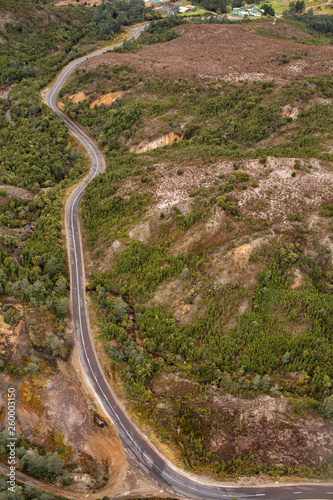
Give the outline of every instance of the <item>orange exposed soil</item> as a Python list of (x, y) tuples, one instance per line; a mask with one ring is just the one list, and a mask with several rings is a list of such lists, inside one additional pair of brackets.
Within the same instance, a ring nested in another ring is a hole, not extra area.
[[(90, 104), (90, 109), (92, 109), (96, 106), (98, 106), (102, 104), (109, 105), (113, 102), (121, 97), (124, 93), (123, 91), (118, 91), (120, 92), (108, 93), (99, 97), (94, 101)], [(81, 91), (79, 94), (83, 94), (84, 95)]]
[(137, 146), (129, 148), (131, 152), (140, 153), (146, 152), (157, 148), (158, 147), (163, 147), (163, 146), (172, 144), (175, 142), (177, 142), (183, 138), (183, 136), (180, 137), (178, 134), (170, 133), (155, 140), (151, 142), (144, 141)]
[[(89, 68), (94, 68), (105, 62), (112, 65), (118, 64), (135, 65), (141, 72), (189, 78), (224, 78), (230, 80), (255, 80), (288, 79), (300, 75), (310, 76), (329, 73), (333, 66), (333, 46), (305, 46), (299, 43), (267, 38), (254, 32), (254, 27), (250, 25), (186, 25), (176, 28), (182, 36), (169, 42), (145, 46), (136, 53), (109, 53), (94, 58), (87, 63)], [(259, 24), (261, 29), (273, 36), (276, 36), (271, 22)], [(285, 53), (290, 59), (290, 63), (282, 64), (273, 59)], [(294, 60), (293, 55), (302, 52), (301, 58)], [(295, 30), (294, 36), (301, 38), (297, 33), (305, 34), (299, 30)], [(289, 31), (295, 28), (288, 27)]]
[(78, 92), (78, 93), (68, 96), (68, 100), (69, 98), (72, 102), (77, 103), (84, 101), (87, 97), (86, 96), (83, 92)]

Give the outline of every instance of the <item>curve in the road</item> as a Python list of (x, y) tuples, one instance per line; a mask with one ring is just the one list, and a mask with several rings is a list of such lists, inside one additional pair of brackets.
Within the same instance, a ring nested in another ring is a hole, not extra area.
[[(90, 181), (104, 169), (104, 158), (92, 140), (57, 107), (57, 98), (59, 91), (75, 68), (87, 59), (103, 53), (111, 48), (106, 48), (80, 58), (69, 64), (60, 74), (48, 93), (47, 100), (48, 106), (62, 118), (70, 130), (85, 147), (91, 159), (92, 166), (89, 174), (72, 193), (67, 201), (65, 219), (71, 279), (71, 299), (73, 323), (83, 366), (95, 393), (98, 397), (105, 410), (115, 424), (124, 446), (135, 458), (138, 464), (147, 472), (170, 488), (170, 493), (174, 492), (187, 498), (211, 500), (236, 498), (252, 499), (256, 497), (261, 497), (265, 499), (287, 500), (298, 499), (333, 499), (333, 494), (329, 490), (333, 488), (323, 485), (307, 485), (246, 488), (231, 488), (203, 483), (190, 477), (176, 468), (160, 455), (131, 421), (118, 404), (113, 393), (104, 376), (96, 355), (89, 328), (89, 320), (86, 305), (84, 279), (84, 266), (78, 215), (79, 207), (85, 188)], [(131, 38), (136, 38), (146, 26), (132, 29)]]

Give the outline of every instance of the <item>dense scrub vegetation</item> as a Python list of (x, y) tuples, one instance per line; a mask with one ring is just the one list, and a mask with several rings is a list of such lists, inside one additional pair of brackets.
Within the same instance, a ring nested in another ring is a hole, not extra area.
[[(314, 96), (330, 97), (333, 91), (333, 82), (331, 77), (315, 78), (300, 81), (294, 81), (278, 87), (274, 82), (233, 84), (209, 83), (205, 86), (201, 84), (179, 79), (173, 82), (161, 78), (145, 79), (135, 91), (135, 99), (131, 99), (131, 93), (108, 108), (103, 106), (95, 106), (92, 111), (89, 106), (98, 93), (96, 86), (88, 84), (106, 72), (106, 68), (91, 72), (83, 70), (77, 72), (75, 83), (78, 89), (85, 89), (90, 99), (76, 104), (68, 100), (66, 108), (70, 116), (82, 123), (105, 149), (109, 155), (113, 151), (126, 148), (126, 142), (138, 142), (141, 127), (152, 117), (166, 116), (158, 132), (170, 131), (179, 132), (182, 120), (186, 117), (186, 126), (184, 132), (184, 140), (176, 147), (196, 150), (200, 154), (218, 157), (244, 158), (272, 155), (279, 156), (330, 157), (321, 153), (321, 146), (331, 135), (329, 124), (333, 121), (331, 107), (321, 104), (317, 104), (308, 109), (303, 108), (296, 123), (289, 117), (282, 118), (281, 107), (292, 103), (307, 104)], [(126, 81), (134, 84), (138, 79), (133, 68), (116, 67), (110, 71), (108, 78), (108, 88), (113, 91), (120, 88), (127, 89)], [(261, 147), (259, 142), (278, 132), (281, 139), (277, 144)], [(119, 75), (121, 79), (121, 85), (115, 81)], [(149, 99), (143, 98), (148, 94), (152, 97)], [(167, 118), (170, 117), (169, 128), (167, 124)], [(62, 94), (69, 92), (70, 86)]]
[[(275, 248), (275, 255), (268, 267), (263, 269), (251, 298), (251, 309), (239, 318), (237, 326), (231, 329), (226, 325), (226, 317), (235, 314), (240, 303), (249, 295), (241, 285), (229, 285), (218, 290), (206, 277), (202, 301), (205, 306), (205, 313), (192, 325), (179, 325), (171, 316), (150, 307), (137, 306), (137, 330), (145, 350), (135, 354), (145, 358), (144, 353), (159, 354), (166, 364), (174, 362), (177, 355), (192, 363), (193, 369), (192, 375), (205, 383), (209, 383), (237, 394), (252, 392), (260, 388), (267, 392), (277, 381), (280, 390), (301, 395), (309, 395), (320, 399), (329, 395), (332, 385), (332, 343), (331, 339), (333, 298), (327, 291), (331, 286), (331, 270), (326, 273), (304, 256), (299, 244), (290, 244)], [(97, 275), (92, 286), (100, 291), (99, 307), (106, 308), (107, 313), (103, 316), (102, 331), (105, 339), (117, 339), (118, 343), (109, 353), (117, 360), (128, 360), (127, 347), (131, 344), (125, 332), (128, 327), (128, 311), (124, 307), (121, 313), (117, 313), (117, 304), (112, 297), (104, 296), (107, 291), (120, 291), (123, 296), (135, 296), (138, 303), (145, 303), (160, 282), (172, 276), (184, 276), (185, 283), (184, 292), (197, 286), (205, 263), (204, 258), (189, 259), (185, 254), (176, 258), (165, 257), (161, 251), (134, 241), (119, 258), (112, 272), (105, 276)], [(309, 285), (300, 291), (290, 291), (291, 266), (297, 264), (309, 273)], [(286, 375), (291, 372), (302, 372), (305, 376), (295, 384), (286, 382)], [(146, 374), (141, 366), (140, 377), (132, 379), (141, 386), (152, 373)], [(305, 333), (296, 337), (290, 333), (300, 325)], [(160, 368), (160, 363), (155, 364), (155, 368)]]
[[(69, 478), (69, 472), (64, 469), (64, 460), (59, 456), (57, 452), (53, 453), (49, 452), (45, 454), (36, 452), (32, 454), (28, 453), (29, 445), (16, 434), (16, 449), (17, 457), (20, 462), (20, 470), (27, 473), (33, 477), (40, 478), (49, 482), (53, 482), (55, 478), (60, 477), (65, 484)], [(9, 453), (7, 446), (8, 442), (7, 440), (9, 435), (7, 431), (0, 432), (0, 456), (6, 458)]]
[(0, 477), (0, 492), (2, 500), (65, 500), (66, 497), (59, 496), (55, 496), (40, 489), (35, 487), (31, 484), (27, 484), (23, 486), (16, 485), (15, 489), (15, 493), (8, 491), (7, 477), (1, 474)]
[(0, 47), (0, 84), (7, 85), (29, 78), (39, 77), (38, 84), (40, 88), (44, 87), (60, 70), (63, 66), (86, 52), (94, 48), (93, 44), (101, 40), (112, 40), (115, 34), (120, 31), (121, 26), (144, 21), (146, 13), (154, 19), (153, 9), (145, 9), (143, 0), (107, 2), (100, 5), (96, 11), (83, 7), (79, 8), (72, 6), (65, 8), (60, 8), (38, 2), (14, 0), (9, 3), (2, 0), (0, 4), (0, 9), (6, 11), (9, 19), (0, 33), (3, 42)]
[[(2, 231), (0, 245), (0, 293), (26, 302), (43, 312), (50, 311), (53, 318), (43, 340), (36, 331), (34, 343), (49, 350), (55, 355), (64, 355), (67, 351), (55, 332), (64, 332), (68, 310), (68, 277), (64, 244), (61, 232), (62, 204), (61, 200), (65, 187), (84, 175), (86, 168), (83, 157), (78, 151), (61, 119), (42, 103), (38, 91), (54, 77), (65, 64), (92, 48), (94, 43), (104, 43), (120, 31), (121, 25), (143, 20), (146, 12), (142, 1), (107, 3), (94, 10), (73, 7), (58, 8), (44, 2), (20, 1), (15, 0), (11, 3), (0, 1), (0, 8), (7, 20), (0, 35), (3, 42), (0, 48), (0, 85), (15, 84), (0, 102), (1, 147), (0, 158), (0, 182), (3, 186), (1, 191), (0, 222)], [(18, 370), (4, 358), (0, 367), (8, 368), (14, 373), (24, 374), (24, 370)], [(14, 196), (7, 193), (7, 185), (19, 188)], [(39, 371), (40, 365), (36, 362), (31, 362), (35, 370)], [(29, 190), (22, 194), (21, 187)]]
[(291, 10), (284, 12), (284, 18), (295, 21), (304, 25), (308, 28), (315, 31), (319, 33), (328, 35), (332, 42), (333, 28), (333, 15), (318, 15), (316, 16), (310, 13), (305, 13), (301, 15), (297, 14), (293, 8)]
[(82, 159), (68, 137), (67, 129), (60, 118), (54, 114), (47, 106), (41, 103), (36, 92), (36, 86), (32, 81), (13, 88), (9, 96), (8, 102), (3, 102), (3, 106), (8, 107), (10, 114), (10, 121), (3, 110), (0, 115), (2, 143), (3, 147), (0, 153), (0, 174), (2, 183), (30, 189), (36, 193), (42, 187), (51, 187), (66, 179), (66, 184), (84, 172)]

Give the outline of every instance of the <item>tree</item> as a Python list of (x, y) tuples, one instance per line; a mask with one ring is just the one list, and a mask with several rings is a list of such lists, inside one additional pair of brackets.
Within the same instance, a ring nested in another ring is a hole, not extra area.
[(115, 304), (115, 308), (114, 308), (117, 319), (121, 319), (123, 316), (127, 314), (127, 305), (123, 300), (121, 297), (117, 297)]
[(333, 394), (330, 396), (325, 398), (322, 403), (321, 408), (321, 412), (325, 418), (332, 418), (333, 416)]
[(45, 467), (49, 476), (54, 477), (56, 477), (63, 473), (64, 460), (59, 456), (57, 452), (53, 454), (49, 452), (46, 455), (46, 460)]
[(264, 15), (266, 15), (275, 16), (275, 12), (273, 8), (269, 3), (266, 3), (262, 5), (261, 8), (262, 9), (264, 10)]
[(297, 1), (295, 5), (295, 9), (297, 13), (301, 13), (305, 11), (305, 4), (304, 0), (297, 0)]
[(256, 390), (257, 390), (259, 386), (261, 381), (261, 376), (259, 375), (257, 375), (253, 378), (252, 383), (252, 387)]
[(270, 388), (270, 378), (268, 374), (264, 375), (259, 384), (260, 389), (265, 392)]

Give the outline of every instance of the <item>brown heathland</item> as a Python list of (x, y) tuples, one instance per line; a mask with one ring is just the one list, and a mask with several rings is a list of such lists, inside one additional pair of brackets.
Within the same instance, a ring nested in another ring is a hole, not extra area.
[[(269, 39), (255, 32), (256, 27), (249, 25), (186, 25), (176, 28), (182, 36), (169, 42), (145, 46), (138, 53), (109, 53), (95, 58), (88, 63), (88, 67), (94, 68), (105, 62), (112, 65), (117, 64), (135, 65), (141, 72), (189, 78), (222, 78), (230, 80), (256, 80), (285, 79), (294, 78), (298, 75), (311, 76), (330, 73), (333, 66), (333, 46), (307, 46), (296, 42), (274, 39)], [(270, 22), (260, 24), (260, 30), (264, 30), (272, 36), (276, 37), (281, 35), (281, 23), (276, 30)], [(289, 27), (288, 38), (293, 32), (293, 36), (301, 40), (304, 33), (299, 30)], [(290, 59), (289, 63), (281, 64), (276, 58), (285, 53)]]

